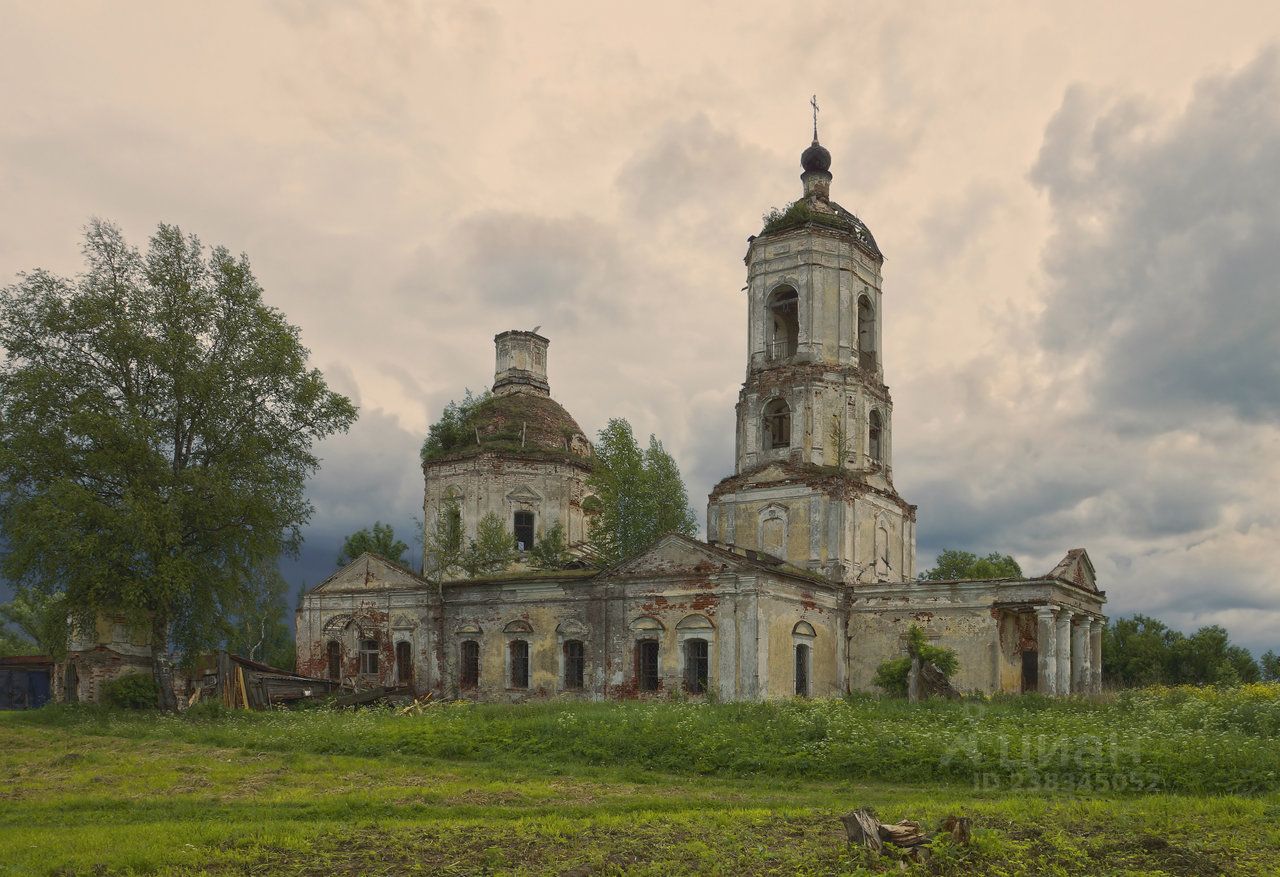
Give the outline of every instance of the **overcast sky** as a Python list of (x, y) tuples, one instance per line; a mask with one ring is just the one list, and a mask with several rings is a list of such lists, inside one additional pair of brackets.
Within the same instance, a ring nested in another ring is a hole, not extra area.
[(682, 467), (695, 509), (733, 464), (733, 407), (745, 367), (744, 245), (766, 211), (800, 195), (798, 156), (810, 139), (809, 94), (819, 94), (822, 142), (833, 152), (833, 198), (864, 218), (885, 253), (885, 375), (895, 397), (895, 479), (902, 495), (919, 506), (920, 567), (945, 547), (1013, 553), (1028, 573), (1044, 573), (1071, 546), (1088, 548), (1113, 615), (1146, 611), (1185, 629), (1218, 622), (1258, 652), (1280, 642), (1280, 67), (1280, 13), (1273, 2), (1249, 3), (532, 3), (0, 3), (0, 286), (35, 266), (75, 274), (82, 228), (92, 215), (116, 221), (139, 246), (161, 221), (248, 254), (271, 302), (297, 324), (317, 366), (362, 408), (352, 432), (324, 443), (302, 561), (287, 565), (293, 582), (314, 584), (330, 572), (344, 534), (381, 518), (407, 537), (423, 491), (417, 452), (427, 425), (448, 400), (492, 381), (494, 333), (539, 325), (549, 338), (551, 390), (591, 435), (614, 415), (662, 438)]

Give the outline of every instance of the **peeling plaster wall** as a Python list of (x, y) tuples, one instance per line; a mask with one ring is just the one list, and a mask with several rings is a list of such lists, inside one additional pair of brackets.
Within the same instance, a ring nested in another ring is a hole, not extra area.
[(851, 583), (911, 581), (915, 574), (915, 521), (900, 501), (874, 493), (843, 489), (840, 475), (802, 474), (795, 476), (780, 468), (762, 471), (759, 482), (713, 494), (708, 507), (708, 535), (715, 541), (760, 551), (785, 559), (796, 567), (814, 571)]
[[(892, 482), (892, 400), (885, 384), (882, 354), (883, 298), (880, 259), (858, 244), (853, 234), (819, 225), (754, 238), (748, 250), (748, 371), (737, 403), (736, 474), (717, 485), (708, 501), (708, 538), (777, 556), (800, 568), (819, 572), (847, 583), (911, 581), (915, 574), (915, 509), (898, 496)], [(797, 334), (794, 354), (780, 353), (771, 302), (776, 293), (795, 291)], [(773, 449), (764, 412), (775, 399), (785, 401), (790, 416), (789, 445)], [(874, 356), (860, 357), (858, 300), (865, 297), (871, 303)], [(879, 418), (878, 452), (873, 452), (871, 426), (873, 410)]]
[(475, 539), (480, 519), (490, 512), (496, 514), (513, 534), (514, 512), (522, 510), (535, 514), (535, 540), (541, 539), (552, 526), (561, 522), (568, 545), (583, 542), (586, 537), (586, 522), (581, 504), (588, 494), (586, 482), (589, 470), (588, 464), (575, 465), (567, 462), (526, 459), (510, 454), (485, 453), (462, 459), (431, 464), (427, 468), (424, 502), (424, 520), (427, 534), (432, 533), (446, 496), (458, 497), (465, 539)]
[[(809, 590), (790, 588), (776, 590), (761, 600), (762, 625), (766, 642), (761, 655), (762, 696), (772, 699), (796, 696), (796, 646), (801, 643), (811, 648), (809, 667), (809, 695), (816, 697), (835, 697), (845, 694), (845, 669), (843, 659), (844, 625), (836, 589), (819, 587)], [(801, 621), (811, 625), (815, 633), (814, 637), (798, 636), (794, 632)]]
[[(1057, 581), (967, 581), (959, 582), (917, 582), (899, 586), (873, 586), (854, 589), (849, 600), (849, 680), (854, 690), (877, 691), (873, 683), (874, 673), (881, 662), (905, 655), (905, 637), (912, 624), (918, 625), (935, 645), (955, 650), (960, 665), (952, 683), (959, 691), (1014, 692), (1021, 690), (1021, 648), (1027, 646), (1025, 621), (1020, 627), (1001, 606), (1053, 605), (1084, 615), (1102, 618), (1103, 595)], [(1035, 627), (1032, 623), (1028, 628), (1034, 644)]]

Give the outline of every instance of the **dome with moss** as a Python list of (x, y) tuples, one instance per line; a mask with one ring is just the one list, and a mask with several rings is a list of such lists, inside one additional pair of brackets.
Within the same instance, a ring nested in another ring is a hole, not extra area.
[(469, 393), (462, 401), (449, 403), (438, 421), (432, 425), (421, 452), (424, 465), (493, 451), (522, 457), (558, 460), (588, 468), (592, 450), (589, 441), (576, 421), (550, 394), (546, 376), (547, 339), (533, 332), (512, 330), (495, 336), (497, 360), (493, 390), (478, 396)]

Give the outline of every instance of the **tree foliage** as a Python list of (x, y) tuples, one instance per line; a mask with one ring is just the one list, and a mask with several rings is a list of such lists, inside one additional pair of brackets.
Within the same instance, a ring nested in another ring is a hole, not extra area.
[(8, 657), (18, 655), (29, 655), (39, 653), (39, 648), (34, 642), (16, 631), (0, 626), (0, 657)]
[(376, 520), (371, 528), (363, 528), (346, 537), (341, 551), (337, 559), (337, 565), (341, 568), (366, 552), (394, 563), (403, 564), (408, 545), (396, 538), (393, 527)]
[(587, 483), (599, 502), (598, 511), (592, 515), (588, 539), (592, 552), (604, 563), (615, 562), (646, 547), (667, 533), (676, 532), (691, 536), (697, 534), (697, 519), (689, 504), (685, 486), (677, 465), (658, 439), (651, 435), (646, 450), (640, 449), (631, 426), (625, 419), (614, 418), (600, 431), (596, 445), (593, 470)]
[(30, 589), (22, 589), (10, 602), (0, 605), (0, 620), (16, 627), (32, 644), (38, 653), (51, 656), (56, 660), (62, 660), (66, 654), (69, 632), (67, 603), (64, 595), (60, 593), (47, 593)]
[(1269, 682), (1280, 682), (1280, 656), (1273, 650), (1268, 650), (1260, 659), (1260, 667), (1262, 679)]
[(300, 545), (300, 528), (312, 512), (303, 492), (306, 478), (318, 468), (312, 442), (347, 428), (357, 415), (350, 400), (329, 390), (320, 372), (310, 368), (296, 328), (267, 304), (245, 256), (234, 257), (222, 246), (210, 250), (172, 225), (159, 225), (145, 255), (127, 244), (118, 228), (95, 219), (88, 227), (84, 243), (85, 271), (72, 281), (37, 269), (0, 293), (0, 345), (7, 354), (0, 372), (0, 523), (6, 536), (0, 566), (8, 578), (32, 590), (65, 594), (69, 613), (88, 626), (99, 611), (121, 612), (151, 624), (152, 647), (159, 652), (171, 646), (188, 655), (224, 641), (227, 619), (239, 616), (253, 600), (259, 569)]
[(1190, 636), (1169, 627), (1157, 619), (1138, 614), (1129, 618), (1112, 620), (1104, 629), (1102, 646), (1104, 679), (1113, 686), (1126, 687), (1160, 684), (1226, 685), (1259, 681), (1262, 670), (1246, 648), (1231, 644), (1226, 630), (1218, 625), (1203, 627)]
[(133, 673), (110, 680), (102, 685), (100, 699), (103, 705), (123, 709), (144, 709), (155, 708), (157, 701), (157, 683), (153, 677), (145, 674)]
[(477, 409), (492, 396), (488, 390), (478, 395), (467, 389), (461, 402), (452, 400), (446, 405), (440, 418), (428, 428), (428, 433), (420, 452), (421, 460), (425, 462), (459, 449), (476, 443), (476, 438), (473, 428), (473, 417)]
[(261, 571), (246, 597), (238, 614), (227, 620), (229, 629), (224, 647), (229, 651), (281, 669), (294, 670), (296, 662), (295, 638), (287, 601), (288, 585), (273, 562)]
[(553, 526), (547, 529), (529, 553), (529, 563), (534, 569), (545, 570), (563, 569), (573, 558), (564, 535), (564, 528), (560, 522), (556, 522)]
[(918, 579), (924, 581), (940, 581), (962, 579), (1020, 578), (1023, 574), (1019, 565), (1011, 555), (1004, 555), (994, 552), (982, 557), (967, 551), (948, 549), (939, 553), (934, 567), (919, 574)]
[(444, 581), (462, 572), (462, 559), (466, 549), (464, 538), (461, 510), (458, 501), (447, 498), (442, 504), (435, 521), (425, 536), (423, 575), (438, 586)]
[(477, 534), (463, 554), (460, 563), (469, 576), (476, 577), (498, 574), (504, 571), (514, 563), (518, 556), (512, 535), (508, 532), (502, 519), (491, 511), (483, 516), (477, 524)]
[(908, 695), (909, 676), (913, 656), (919, 656), (922, 663), (931, 663), (949, 680), (958, 669), (958, 658), (955, 651), (930, 644), (923, 630), (919, 626), (912, 624), (907, 635), (907, 643), (908, 655), (887, 660), (879, 665), (872, 683), (890, 695), (904, 697)]

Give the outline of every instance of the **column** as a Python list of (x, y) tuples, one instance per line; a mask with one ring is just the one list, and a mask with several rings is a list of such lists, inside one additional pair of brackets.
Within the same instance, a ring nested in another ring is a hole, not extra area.
[(1071, 676), (1072, 654), (1071, 632), (1073, 612), (1062, 608), (1057, 615), (1057, 654), (1056, 693), (1060, 696), (1065, 696), (1071, 694)]
[(1036, 609), (1037, 620), (1038, 676), (1038, 692), (1051, 696), (1056, 693), (1056, 629), (1055, 618), (1057, 610), (1046, 605)]
[(1105, 621), (1100, 618), (1093, 618), (1090, 622), (1089, 642), (1091, 657), (1090, 671), (1091, 675), (1090, 690), (1095, 693), (1100, 693), (1102, 689), (1102, 638)]
[(1090, 618), (1077, 614), (1072, 630), (1071, 686), (1074, 693), (1081, 694), (1089, 693), (1091, 689), (1091, 674), (1090, 670), (1091, 654), (1089, 639), (1090, 633)]

